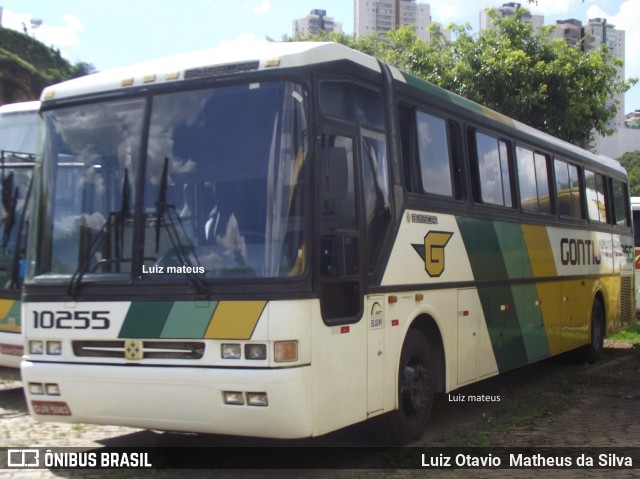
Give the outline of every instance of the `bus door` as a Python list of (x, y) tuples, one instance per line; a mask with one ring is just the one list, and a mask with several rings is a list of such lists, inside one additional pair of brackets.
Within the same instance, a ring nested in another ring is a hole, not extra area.
[(346, 135), (343, 127), (340, 133), (328, 132), (322, 135), (320, 154), (320, 245), (320, 276), (319, 280), (321, 309), (323, 320), (331, 325), (357, 322), (363, 314), (363, 289), (361, 275), (362, 257), (357, 196), (356, 191), (356, 135)]

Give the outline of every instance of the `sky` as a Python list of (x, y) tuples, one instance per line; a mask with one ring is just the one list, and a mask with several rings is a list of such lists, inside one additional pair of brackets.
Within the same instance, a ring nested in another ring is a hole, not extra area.
[[(2, 26), (22, 31), (25, 25), (28, 33), (44, 43), (60, 50), (63, 56), (73, 63), (82, 61), (93, 64), (100, 71), (174, 54), (220, 46), (232, 47), (239, 43), (263, 42), (268, 38), (279, 40), (285, 35), (292, 36), (292, 20), (306, 16), (313, 9), (322, 9), (343, 25), (343, 32), (351, 34), (354, 30), (354, 15), (353, 0), (182, 0), (4, 0), (0, 0), (3, 11)], [(545, 24), (553, 24), (556, 20), (574, 18), (585, 22), (590, 18), (605, 18), (617, 28), (626, 31), (626, 77), (640, 77), (640, 0), (538, 0), (537, 5), (521, 0), (522, 5), (534, 13), (544, 15)], [(442, 23), (470, 24), (477, 33), (480, 9), (501, 6), (507, 0), (417, 0), (431, 6), (432, 21)], [(625, 113), (640, 108), (640, 83), (629, 90), (625, 96)], [(32, 19), (43, 22), (36, 28), (31, 27)]]

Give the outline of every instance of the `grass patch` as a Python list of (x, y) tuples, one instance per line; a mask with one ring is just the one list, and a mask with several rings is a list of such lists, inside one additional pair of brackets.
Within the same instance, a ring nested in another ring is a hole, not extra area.
[(619, 331), (608, 339), (615, 341), (619, 341), (630, 342), (634, 344), (640, 344), (640, 322), (630, 326)]

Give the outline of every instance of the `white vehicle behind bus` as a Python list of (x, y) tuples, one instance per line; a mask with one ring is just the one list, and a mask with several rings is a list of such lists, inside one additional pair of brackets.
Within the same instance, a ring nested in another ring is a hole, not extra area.
[(38, 111), (40, 103), (36, 101), (4, 105), (0, 107), (0, 182), (2, 217), (0, 225), (0, 366), (18, 368), (23, 352), (23, 339), (20, 314), (21, 304), (20, 297), (22, 280), (24, 276), (24, 258), (26, 251), (26, 238), (27, 232), (24, 226), (25, 211), (28, 206), (27, 196), (30, 186), (40, 125)]

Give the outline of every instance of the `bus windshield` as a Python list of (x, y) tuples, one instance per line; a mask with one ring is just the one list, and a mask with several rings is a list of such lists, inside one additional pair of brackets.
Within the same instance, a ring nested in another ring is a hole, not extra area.
[(308, 149), (306, 92), (290, 82), (270, 82), (156, 94), (152, 97), (115, 100), (64, 107), (44, 112), (46, 138), (43, 159), (43, 176), (39, 193), (46, 198), (38, 223), (39, 251), (32, 274), (90, 279), (93, 275), (126, 275), (150, 281), (195, 281), (235, 278), (269, 278), (299, 275), (305, 267), (305, 236), (303, 174)]

